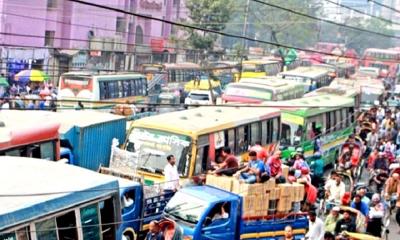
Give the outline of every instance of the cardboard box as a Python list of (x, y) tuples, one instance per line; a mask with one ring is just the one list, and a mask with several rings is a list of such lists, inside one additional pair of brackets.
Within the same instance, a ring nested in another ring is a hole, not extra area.
[(303, 200), (305, 192), (304, 185), (302, 184), (297, 183), (293, 183), (294, 191), (293, 189), (294, 195), (292, 199), (293, 202), (301, 202)]
[(280, 189), (280, 197), (286, 196), (284, 197), (289, 196), (289, 198), (292, 194), (293, 187), (292, 184), (286, 183), (282, 184), (278, 184), (278, 188)]
[(285, 165), (282, 164), (282, 174), (285, 178), (286, 179), (287, 179), (289, 171), (289, 166)]
[(269, 192), (276, 187), (275, 179), (273, 178), (270, 179), (262, 185), (264, 185), (264, 192), (267, 193)]
[(233, 180), (232, 185), (232, 192), (238, 194), (242, 196), (251, 195), (260, 195), (265, 193), (264, 188), (264, 184), (261, 183), (249, 184), (241, 182), (238, 181), (240, 180)]
[(206, 178), (206, 184), (212, 186), (228, 191), (232, 191), (232, 188), (234, 179), (231, 177), (223, 176), (219, 176), (208, 174)]
[(280, 188), (276, 188), (272, 189), (269, 193), (269, 199), (271, 200), (275, 200), (279, 199), (280, 195)]
[(292, 202), (290, 198), (290, 194), (289, 196), (281, 196), (278, 201), (277, 210), (279, 212), (289, 212), (291, 210), (292, 206)]

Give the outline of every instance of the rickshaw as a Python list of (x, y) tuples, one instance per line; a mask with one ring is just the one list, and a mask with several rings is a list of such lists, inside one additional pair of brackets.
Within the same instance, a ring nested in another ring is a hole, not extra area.
[(356, 231), (360, 233), (362, 233), (366, 231), (365, 225), (366, 221), (366, 217), (359, 211), (353, 208), (346, 206), (340, 206), (340, 212), (342, 215), (345, 211), (349, 211), (352, 218), (353, 218), (356, 225)]
[(370, 122), (364, 121), (361, 125), (361, 127), (359, 135), (362, 140), (365, 141), (367, 137), (368, 133), (370, 133), (372, 130), (372, 124)]
[(344, 143), (341, 148), (340, 152), (340, 156), (338, 160), (337, 171), (340, 172), (349, 172), (355, 179), (359, 177), (363, 152), (362, 151), (362, 145), (356, 141), (356, 143)]
[(344, 231), (342, 235), (346, 237), (351, 240), (380, 240), (381, 238), (373, 236), (366, 234), (360, 233), (356, 233)]

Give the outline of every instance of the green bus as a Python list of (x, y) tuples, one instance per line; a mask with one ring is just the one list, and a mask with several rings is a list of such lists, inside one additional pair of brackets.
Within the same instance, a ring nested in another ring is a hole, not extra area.
[(337, 159), (339, 152), (339, 148), (354, 131), (354, 121), (355, 103), (353, 98), (334, 95), (332, 94), (326, 94), (298, 99), (276, 102), (269, 102), (268, 105), (285, 106), (289, 107), (281, 108), (281, 118), (282, 124), (281, 137), (282, 155), (286, 160), (297, 147), (303, 148), (305, 157), (308, 160), (314, 153), (314, 145), (318, 127), (321, 131), (320, 138), (322, 144), (321, 148), (321, 152), (325, 161), (325, 165), (333, 164)]

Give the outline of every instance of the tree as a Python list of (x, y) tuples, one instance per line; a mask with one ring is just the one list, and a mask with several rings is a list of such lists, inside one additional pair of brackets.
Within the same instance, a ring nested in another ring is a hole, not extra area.
[[(230, 19), (232, 12), (231, 6), (232, 4), (232, 0), (186, 0), (186, 6), (189, 11), (190, 24), (194, 26), (209, 30), (220, 31), (225, 30), (226, 24)], [(218, 37), (218, 35), (204, 31), (199, 31), (191, 29), (185, 29), (188, 34), (188, 39), (189, 43), (192, 47), (196, 49), (209, 50), (213, 48), (214, 44)]]

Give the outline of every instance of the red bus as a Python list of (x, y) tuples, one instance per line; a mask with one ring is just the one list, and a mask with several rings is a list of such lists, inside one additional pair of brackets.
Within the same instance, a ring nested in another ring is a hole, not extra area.
[(385, 78), (387, 77), (392, 78), (396, 78), (398, 70), (398, 64), (400, 60), (400, 51), (391, 49), (381, 49), (369, 48), (364, 51), (363, 60), (363, 66), (368, 67), (374, 67), (380, 69), (379, 78)]
[(34, 113), (29, 112), (29, 119), (26, 111), (4, 111), (1, 115), (0, 122), (3, 126), (0, 130), (0, 156), (14, 156), (46, 159), (54, 161), (59, 160), (60, 151), (59, 130), (60, 124), (49, 122), (42, 118), (36, 117)]

